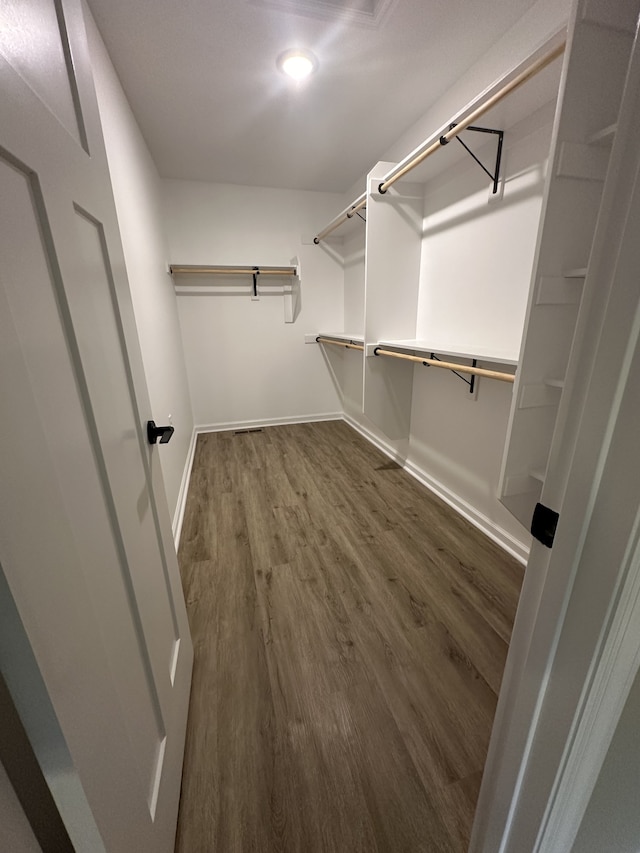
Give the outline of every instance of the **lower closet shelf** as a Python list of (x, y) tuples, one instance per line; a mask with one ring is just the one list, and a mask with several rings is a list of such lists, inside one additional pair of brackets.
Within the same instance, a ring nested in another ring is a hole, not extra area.
[[(513, 384), (515, 380), (515, 373), (496, 370), (478, 366), (478, 360), (488, 361), (494, 364), (514, 364), (513, 358), (506, 360), (501, 357), (481, 355), (447, 349), (445, 350), (426, 345), (423, 341), (381, 341), (377, 344), (368, 344), (366, 348), (366, 356), (379, 356), (406, 360), (416, 364), (450, 370), (468, 384), (472, 394), (475, 388), (474, 381), (475, 377), (483, 377)], [(441, 359), (439, 355), (446, 355), (450, 358), (465, 358), (471, 360), (471, 365), (460, 362)], [(471, 376), (471, 380), (467, 380), (462, 374), (467, 374)]]
[(382, 339), (374, 346), (392, 349), (414, 355), (424, 354), (428, 356), (432, 353), (451, 358), (465, 358), (505, 365), (518, 366), (518, 357), (512, 353), (495, 352), (484, 347), (475, 348), (473, 351), (459, 347), (441, 346), (435, 345), (425, 340), (392, 340)]

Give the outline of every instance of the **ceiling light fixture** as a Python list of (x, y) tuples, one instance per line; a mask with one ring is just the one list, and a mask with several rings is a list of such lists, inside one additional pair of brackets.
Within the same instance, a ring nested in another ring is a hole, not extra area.
[(303, 80), (316, 70), (318, 63), (316, 58), (310, 51), (302, 49), (290, 49), (281, 54), (277, 60), (277, 65), (280, 70), (298, 82)]

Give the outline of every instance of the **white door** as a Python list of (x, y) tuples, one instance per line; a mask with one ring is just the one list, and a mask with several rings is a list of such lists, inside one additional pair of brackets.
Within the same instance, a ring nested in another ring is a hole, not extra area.
[[(192, 661), (192, 650), (165, 498), (152, 488), (153, 455), (163, 450), (147, 443), (145, 430), (150, 414), (99, 121), (79, 0), (4, 0), (0, 5), (0, 400), (0, 569), (18, 612), (92, 818), (108, 853), (160, 853), (173, 850)], [(81, 809), (67, 802), (59, 805), (68, 825), (72, 839), (82, 837)]]

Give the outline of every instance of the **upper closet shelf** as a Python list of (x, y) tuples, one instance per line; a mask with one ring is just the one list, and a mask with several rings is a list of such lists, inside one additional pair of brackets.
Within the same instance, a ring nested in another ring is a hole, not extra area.
[(363, 334), (349, 334), (345, 332), (333, 333), (335, 332), (319, 332), (315, 339), (320, 338), (332, 339), (344, 343), (352, 343), (363, 344), (364, 342)]
[(377, 347), (389, 348), (410, 354), (423, 354), (428, 356), (432, 354), (449, 357), (473, 359), (484, 362), (506, 365), (517, 366), (518, 360), (513, 353), (498, 353), (483, 347), (476, 348), (472, 351), (466, 348), (446, 347), (440, 347), (424, 340), (381, 340), (376, 344), (368, 344), (367, 349), (367, 355), (374, 355), (373, 350)]
[[(561, 63), (555, 61), (564, 53), (566, 33), (564, 29), (549, 39), (532, 55), (497, 80), (475, 98), (392, 169), (381, 181), (378, 188), (381, 194), (385, 194), (392, 185), (412, 171), (411, 181), (428, 181), (442, 165), (429, 169), (424, 164), (431, 155), (443, 148), (463, 131), (470, 128), (481, 118), (483, 126), (506, 128), (512, 127), (557, 96)], [(519, 98), (507, 99), (508, 95), (526, 83), (530, 84), (519, 93)]]
[[(298, 265), (292, 266), (188, 265), (171, 264), (167, 270), (173, 276), (176, 293), (183, 295), (203, 295), (207, 293), (220, 295), (229, 294), (238, 295), (238, 285), (246, 287), (245, 291), (252, 301), (259, 301), (261, 289), (268, 295), (274, 293), (273, 285), (279, 288), (275, 293), (282, 293), (284, 300), (284, 323), (294, 323), (300, 311), (299, 289), (300, 281), (300, 269)], [(213, 282), (212, 278), (218, 278), (219, 282)], [(188, 278), (196, 281), (179, 280)], [(266, 285), (269, 289), (264, 291)]]
[(333, 345), (349, 349), (364, 351), (364, 339), (362, 335), (349, 335), (345, 333), (320, 333), (315, 336), (306, 336), (306, 342), (315, 342), (321, 344), (326, 344)]
[[(426, 162), (431, 155), (441, 149), (467, 129), (498, 135), (499, 139), (495, 166), (487, 161), (489, 166), (479, 163), (492, 179), (494, 192), (497, 188), (502, 139), (501, 134), (504, 129), (511, 127), (557, 97), (561, 67), (556, 61), (564, 53), (566, 33), (564, 29), (549, 39), (531, 56), (489, 86), (392, 169), (379, 184), (379, 192), (384, 195), (392, 185), (414, 170), (419, 169), (411, 177), (412, 181), (428, 181), (443, 167), (434, 166)], [(313, 238), (317, 245), (343, 223), (349, 220), (366, 206), (366, 194), (362, 194)], [(509, 94), (535, 77), (537, 83), (526, 87), (527, 94), (516, 99), (506, 99)], [(464, 146), (474, 159), (479, 160), (464, 142), (460, 149)], [(482, 116), (483, 128), (473, 127)], [(500, 126), (500, 132), (493, 129)]]
[(174, 276), (196, 275), (201, 276), (242, 276), (265, 275), (283, 277), (297, 276), (298, 272), (297, 266), (267, 266), (263, 265), (257, 266), (194, 265), (176, 264), (170, 264), (169, 273)]

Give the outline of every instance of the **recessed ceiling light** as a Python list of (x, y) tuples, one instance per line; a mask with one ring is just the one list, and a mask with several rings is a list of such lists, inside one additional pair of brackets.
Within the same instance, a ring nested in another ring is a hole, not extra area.
[(316, 70), (318, 63), (316, 58), (310, 51), (302, 49), (292, 49), (286, 51), (279, 56), (277, 60), (277, 65), (280, 70), (298, 82), (308, 77), (312, 72)]

